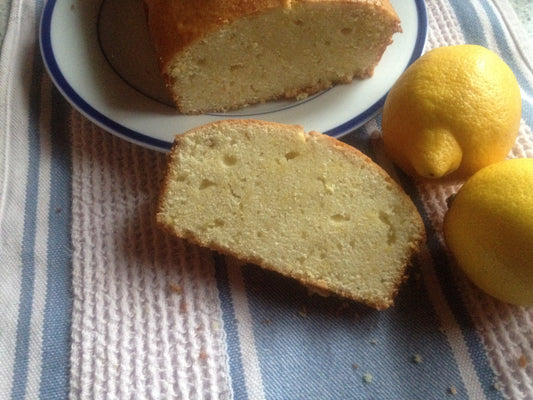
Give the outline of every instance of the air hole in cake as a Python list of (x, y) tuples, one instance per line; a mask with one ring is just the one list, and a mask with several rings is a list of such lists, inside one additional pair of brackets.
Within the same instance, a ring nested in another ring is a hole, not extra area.
[(215, 142), (216, 141), (210, 138), (208, 138), (204, 141), (204, 145), (207, 147), (211, 147), (211, 148), (216, 146), (217, 143)]
[(346, 27), (344, 28), (342, 28), (340, 32), (344, 35), (350, 35), (352, 32), (352, 28)]
[(203, 179), (200, 184), (199, 187), (200, 190), (204, 190), (210, 187), (215, 186), (216, 186), (216, 183), (207, 179)]
[(223, 161), (224, 165), (228, 166), (232, 166), (236, 164), (237, 162), (237, 157), (236, 157), (232, 155), (225, 155), (223, 159)]
[(300, 19), (298, 19), (294, 21), (294, 24), (298, 26), (302, 26), (304, 24), (302, 20)]
[(243, 67), (244, 69), (244, 64), (240, 63), (241, 64), (234, 64), (230, 66), (230, 71), (237, 71), (242, 69)]
[(388, 215), (384, 212), (380, 212), (379, 215), (379, 219), (388, 227), (387, 238), (387, 244), (390, 245), (394, 244), (396, 241), (396, 232), (392, 224)]
[(331, 221), (337, 223), (342, 223), (347, 222), (350, 220), (350, 216), (341, 214), (335, 214), (330, 217)]
[(299, 156), (300, 154), (299, 152), (295, 151), (290, 151), (285, 154), (285, 158), (288, 160), (291, 160)]

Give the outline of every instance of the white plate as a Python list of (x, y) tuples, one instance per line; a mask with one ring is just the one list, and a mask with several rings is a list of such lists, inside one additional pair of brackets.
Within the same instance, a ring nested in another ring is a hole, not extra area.
[(252, 118), (301, 125), (307, 130), (314, 130), (338, 137), (350, 132), (370, 119), (381, 109), (387, 92), (407, 66), (422, 54), (427, 32), (427, 17), (423, 0), (390, 0), (402, 22), (403, 33), (395, 34), (393, 44), (388, 47), (372, 78), (338, 86), (301, 101), (277, 101), (245, 108), (235, 112), (185, 116), (176, 112), (169, 102), (156, 66), (144, 20), (142, 0), (48, 0), (43, 11), (40, 33), (41, 50), (46, 67), (55, 84), (68, 101), (88, 118), (106, 130), (138, 144), (163, 151), (169, 149), (175, 135), (202, 124), (225, 118)]

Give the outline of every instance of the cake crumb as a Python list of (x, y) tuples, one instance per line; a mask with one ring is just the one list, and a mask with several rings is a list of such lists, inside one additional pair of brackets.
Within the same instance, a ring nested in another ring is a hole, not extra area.
[(272, 321), (269, 319), (265, 319), (260, 323), (265, 326), (271, 325)]
[(457, 389), (453, 386), (452, 385), (449, 389), (449, 392), (450, 394), (455, 396), (457, 393)]
[(366, 383), (371, 383), (373, 378), (373, 376), (369, 373), (365, 373), (363, 376), (363, 381)]
[(501, 391), (502, 389), (502, 385), (501, 383), (497, 381), (497, 383), (496, 381), (493, 385), (493, 388), (498, 391)]
[(519, 357), (518, 361), (518, 365), (522, 368), (526, 368), (528, 364), (528, 361), (525, 355), (523, 354)]
[(419, 354), (414, 354), (412, 358), (412, 361), (415, 363), (421, 363), (423, 360), (421, 355)]
[(352, 366), (353, 369), (358, 369), (359, 367), (359, 365), (355, 363), (353, 363)]
[(308, 314), (307, 309), (305, 306), (302, 306), (298, 312), (300, 316), (305, 317), (307, 317)]
[(174, 293), (181, 294), (183, 294), (183, 289), (181, 286), (181, 285), (170, 282), (169, 281), (168, 286), (169, 290)]
[(335, 313), (335, 316), (340, 317), (345, 311), (349, 309), (349, 304), (345, 302), (344, 302), (338, 306)]
[(376, 345), (378, 342), (378, 340), (374, 338), (370, 340), (370, 344)]

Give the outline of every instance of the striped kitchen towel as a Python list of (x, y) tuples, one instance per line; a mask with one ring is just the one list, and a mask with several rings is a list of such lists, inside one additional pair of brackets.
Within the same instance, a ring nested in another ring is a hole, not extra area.
[[(502, 304), (475, 289), (453, 266), (442, 241), (441, 225), (446, 199), (457, 187), (414, 183), (400, 178), (425, 219), (429, 243), (414, 261), (413, 273), (400, 292), (395, 306), (381, 313), (341, 299), (311, 296), (298, 284), (252, 265), (245, 265), (165, 235), (154, 227), (155, 202), (165, 163), (164, 154), (132, 144), (101, 130), (72, 108), (52, 85), (41, 61), (37, 39), (39, 18), (44, 4), (42, 0), (11, 0), (9, 20), (0, 58), (0, 302), (0, 398), (95, 399), (533, 399), (533, 309)], [(426, 49), (458, 43), (477, 43), (498, 52), (515, 72), (522, 90), (523, 114), (518, 139), (510, 157), (533, 157), (533, 53), (531, 44), (507, 0), (427, 0), (425, 4), (429, 28)], [(380, 116), (344, 138), (395, 173), (384, 158), (377, 137)]]

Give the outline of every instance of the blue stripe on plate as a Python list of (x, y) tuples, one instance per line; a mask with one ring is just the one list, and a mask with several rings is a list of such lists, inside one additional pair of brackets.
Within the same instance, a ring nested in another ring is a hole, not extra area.
[(40, 144), (39, 124), (40, 106), (41, 77), (42, 67), (38, 54), (38, 46), (34, 50), (33, 63), (31, 69), (31, 86), (29, 90), (29, 97), (30, 117), (27, 135), (28, 145), (28, 152), (27, 156), (28, 168), (26, 187), (25, 210), (21, 260), (22, 266), (19, 306), (19, 315), (17, 325), (17, 338), (15, 352), (15, 361), (13, 375), (12, 399), (23, 399), (26, 393), (28, 373), (29, 343), (31, 331), (30, 327), (32, 315), (32, 306), (34, 294), (35, 264), (35, 250), (37, 202), (39, 192)]
[(57, 398), (64, 399), (68, 397), (69, 385), (69, 376), (70, 334), (72, 305), (71, 290), (71, 240), (70, 233), (71, 211), (71, 164), (70, 139), (68, 135), (70, 131), (66, 118), (69, 114), (70, 108), (58, 91), (52, 88), (51, 145), (51, 164), (50, 201), (48, 214), (49, 222), (49, 229), (46, 300), (44, 314), (42, 345), (40, 392), (40, 398), (45, 399)]
[(164, 141), (147, 136), (126, 127), (107, 117), (98, 111), (83, 99), (72, 87), (65, 78), (55, 59), (51, 39), (51, 26), (54, 9), (57, 2), (56, 0), (48, 0), (42, 13), (40, 29), (40, 38), (41, 52), (43, 59), (52, 79), (57, 87), (69, 102), (79, 110), (83, 114), (96, 122), (104, 129), (113, 131), (118, 135), (135, 142), (144, 144), (155, 149), (170, 149), (171, 144)]
[(222, 316), (224, 324), (224, 330), (226, 334), (226, 341), (229, 358), (230, 375), (234, 398), (236, 400), (243, 400), (248, 398), (246, 389), (243, 365), (238, 332), (237, 329), (237, 322), (228, 278), (227, 267), (224, 256), (214, 253), (215, 271), (222, 311)]

